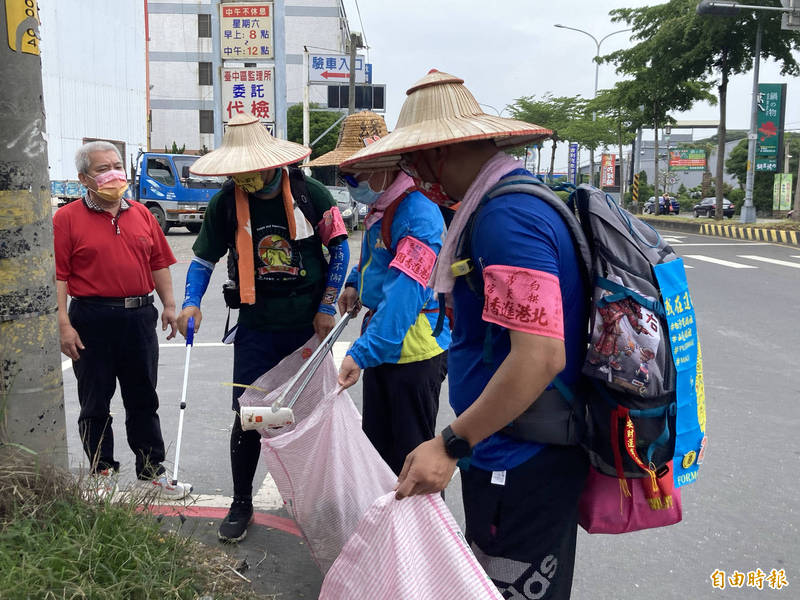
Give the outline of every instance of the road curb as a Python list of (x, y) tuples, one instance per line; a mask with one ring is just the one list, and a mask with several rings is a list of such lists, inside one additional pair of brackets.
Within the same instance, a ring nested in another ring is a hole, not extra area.
[(654, 227), (691, 233), (752, 241), (759, 241), (782, 244), (793, 246), (800, 246), (800, 231), (794, 230), (779, 229), (767, 227), (747, 227), (730, 224), (702, 223), (671, 222), (665, 219), (654, 219), (645, 217), (643, 220)]

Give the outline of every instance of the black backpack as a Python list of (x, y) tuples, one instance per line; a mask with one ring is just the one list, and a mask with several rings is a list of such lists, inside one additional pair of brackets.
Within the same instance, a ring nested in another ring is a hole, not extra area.
[[(509, 175), (502, 179), (481, 201), (462, 233), (456, 252), (468, 285), (475, 294), (483, 298), (482, 270), (470, 257), (473, 226), (480, 210), (495, 197), (512, 193), (528, 194), (539, 198), (555, 209), (567, 225), (573, 241), (588, 295), (586, 357), (578, 385), (570, 388), (556, 378), (551, 389), (546, 391), (517, 419), (502, 431), (508, 435), (536, 442), (566, 445), (581, 444), (588, 450), (593, 467), (606, 475), (618, 476), (617, 466), (622, 462), (624, 476), (640, 478), (650, 474), (641, 464), (660, 472), (672, 458), (675, 446), (676, 372), (667, 334), (668, 328), (659, 285), (652, 266), (677, 259), (677, 255), (655, 230), (620, 207), (602, 191), (587, 185), (576, 187), (566, 203), (541, 181), (529, 175)], [(623, 318), (635, 335), (626, 337), (628, 345), (620, 345), (616, 327)], [(626, 447), (626, 427), (629, 417), (635, 431), (634, 448)], [(490, 341), (494, 325), (488, 324), (486, 351), (491, 349)], [(660, 335), (652, 335), (652, 326)]]

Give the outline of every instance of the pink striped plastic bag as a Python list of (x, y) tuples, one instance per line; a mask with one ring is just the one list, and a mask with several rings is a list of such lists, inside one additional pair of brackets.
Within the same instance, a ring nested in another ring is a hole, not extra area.
[(502, 600), (502, 596), (483, 570), (467, 544), (452, 515), (439, 494), (416, 496), (396, 501), (393, 492), (380, 497), (371, 507), (325, 577), (319, 599), (324, 600), (365, 599), (376, 600), (406, 600), (483, 599)]
[[(281, 430), (262, 430), (262, 456), (290, 513), (307, 541), (311, 554), (323, 573), (327, 572), (364, 515), (375, 500), (393, 489), (397, 478), (379, 455), (361, 429), (361, 418), (347, 391), (338, 393), (337, 371), (330, 353), (293, 407), (296, 423)], [(317, 342), (311, 341), (261, 377), (241, 396), (240, 403), (246, 406), (269, 406), (281, 392), (285, 384), (297, 371)], [(266, 394), (254, 388), (273, 391)]]

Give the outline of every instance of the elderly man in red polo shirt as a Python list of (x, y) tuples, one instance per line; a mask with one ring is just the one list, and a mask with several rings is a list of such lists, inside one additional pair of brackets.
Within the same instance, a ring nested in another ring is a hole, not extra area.
[[(159, 421), (156, 387), (159, 348), (155, 329), (158, 317), (152, 294), (155, 288), (164, 307), (161, 316), (162, 330), (171, 329), (167, 340), (176, 334), (176, 312), (169, 266), (177, 262), (156, 220), (143, 205), (123, 199), (128, 183), (121, 157), (115, 146), (107, 142), (91, 142), (81, 146), (76, 155), (78, 178), (87, 189), (85, 197), (58, 210), (54, 217), (54, 234), (59, 322), (62, 352), (71, 358), (77, 379), (80, 410), (78, 423), (84, 449), (89, 459), (101, 493), (110, 491), (120, 464), (115, 460), (110, 405), (118, 379), (126, 415), (125, 423), (128, 443), (134, 453), (137, 479), (166, 499), (181, 499), (191, 491), (191, 485), (178, 482), (173, 485), (164, 468), (165, 448)], [(73, 299), (67, 310), (67, 295)]]

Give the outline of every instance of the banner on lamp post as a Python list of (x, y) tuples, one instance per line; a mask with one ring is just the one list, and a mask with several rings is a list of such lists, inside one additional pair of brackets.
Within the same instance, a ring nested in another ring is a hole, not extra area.
[(601, 161), (601, 172), (600, 187), (615, 187), (615, 160), (616, 158), (614, 154), (603, 154)]
[(577, 185), (578, 149), (578, 143), (573, 143), (569, 144), (568, 167), (568, 181), (574, 185)]

